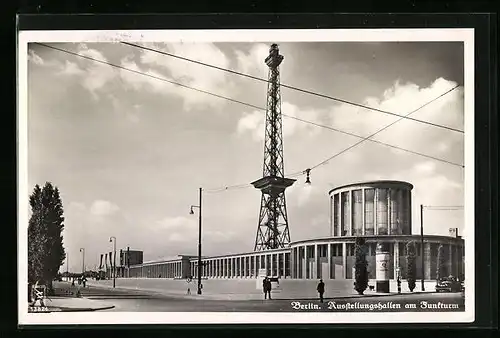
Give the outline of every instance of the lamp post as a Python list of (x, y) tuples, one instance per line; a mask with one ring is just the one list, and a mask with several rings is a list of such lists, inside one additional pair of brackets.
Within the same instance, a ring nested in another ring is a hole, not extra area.
[(115, 288), (116, 284), (116, 238), (115, 236), (111, 236), (109, 240), (109, 242), (113, 242), (113, 256), (114, 254), (113, 261), (113, 265), (112, 269), (113, 275), (113, 288)]
[(85, 273), (85, 248), (80, 248), (80, 252), (82, 252), (82, 275), (86, 274)]
[(421, 246), (421, 261), (422, 271), (421, 290), (425, 291), (424, 281), (425, 277), (425, 272), (424, 265), (425, 261), (424, 254), (424, 242), (423, 223), (423, 213), (424, 207), (421, 203), (420, 208), (420, 218), (421, 224), (420, 228)]
[(201, 251), (201, 242), (202, 220), (202, 188), (199, 188), (199, 204), (198, 206), (194, 205), (191, 205), (190, 214), (194, 214), (194, 208), (198, 208), (199, 210), (199, 224), (198, 245), (198, 269), (197, 267), (198, 281), (197, 294), (201, 295), (202, 293), (202, 287), (201, 278), (202, 272)]

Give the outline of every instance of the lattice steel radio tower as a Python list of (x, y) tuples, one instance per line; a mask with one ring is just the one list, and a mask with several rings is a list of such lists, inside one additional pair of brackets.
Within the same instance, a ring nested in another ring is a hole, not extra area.
[(258, 251), (270, 249), (282, 248), (290, 243), (290, 238), (286, 205), (285, 193), (285, 189), (293, 184), (296, 180), (284, 178), (284, 169), (283, 144), (279, 66), (283, 60), (283, 56), (279, 54), (279, 49), (277, 44), (271, 44), (269, 55), (265, 60), (269, 68), (265, 133), (263, 177), (251, 184), (262, 191), (261, 204), (255, 246), (254, 250)]

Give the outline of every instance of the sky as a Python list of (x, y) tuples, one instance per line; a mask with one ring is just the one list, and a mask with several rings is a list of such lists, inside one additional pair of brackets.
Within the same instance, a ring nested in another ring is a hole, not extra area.
[[(29, 44), (28, 64), (28, 188), (50, 181), (60, 189), (65, 215), (64, 244), (69, 257), (69, 270), (81, 271), (81, 247), (86, 249), (86, 267), (95, 267), (101, 253), (112, 251), (110, 236), (117, 237), (117, 247), (144, 250), (145, 261), (197, 252), (198, 216), (189, 214), (190, 206), (198, 204), (198, 187), (203, 188), (203, 255), (216, 255), (253, 251), (260, 205), (260, 192), (252, 187), (216, 192), (210, 191), (222, 187), (249, 183), (262, 177), (264, 125), (264, 112), (256, 109), (38, 45)], [(413, 118), (464, 130), (463, 81), (463, 44), (456, 42), (364, 42), (299, 42), (279, 44), (284, 60), (280, 68), (282, 83), (399, 114), (406, 114), (456, 86), (460, 87), (413, 114)], [(463, 168), (367, 141), (336, 157), (311, 171), (311, 186), (302, 175), (286, 194), (291, 241), (330, 236), (328, 190), (340, 185), (379, 179), (403, 180), (413, 184), (413, 233), (420, 233), (419, 205), (464, 205)], [(261, 107), (266, 105), (266, 83), (250, 79), (119, 43), (55, 43), (50, 45)], [(365, 137), (399, 118), (393, 116), (282, 88), (282, 113), (301, 118)], [(295, 173), (310, 168), (359, 141), (354, 137), (283, 117), (285, 173)], [(268, 70), (264, 62), (270, 43), (140, 43), (145, 46), (266, 79)], [(404, 119), (373, 138), (379, 141), (459, 164), (464, 164), (464, 134)], [(466, 234), (462, 211), (429, 211), (425, 212), (425, 234), (447, 235), (449, 228), (459, 228), (459, 234)]]

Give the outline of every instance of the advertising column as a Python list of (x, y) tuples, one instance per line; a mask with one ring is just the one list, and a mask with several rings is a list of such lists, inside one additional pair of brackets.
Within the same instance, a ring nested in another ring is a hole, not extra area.
[(389, 293), (389, 273), (390, 255), (388, 243), (378, 242), (376, 250), (376, 292)]

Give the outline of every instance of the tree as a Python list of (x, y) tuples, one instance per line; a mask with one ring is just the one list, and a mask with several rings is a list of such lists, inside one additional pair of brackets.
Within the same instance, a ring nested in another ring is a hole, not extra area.
[(411, 241), (406, 244), (406, 250), (407, 270), (407, 274), (406, 276), (408, 284), (408, 288), (412, 293), (415, 288), (416, 284), (416, 246), (414, 241)]
[(440, 244), (438, 248), (437, 260), (436, 275), (436, 279), (439, 280), (444, 277), (445, 277), (445, 265), (444, 248), (442, 244)]
[(49, 292), (52, 292), (52, 280), (57, 276), (59, 269), (66, 257), (63, 242), (62, 232), (64, 228), (63, 206), (58, 188), (47, 182), (42, 190), (38, 184), (36, 185), (30, 197), (30, 204), (32, 213), (29, 221), (28, 230), (28, 282), (33, 283), (38, 282), (47, 286)]
[(368, 276), (366, 254), (366, 247), (364, 238), (358, 237), (355, 244), (355, 280), (354, 287), (358, 294), (362, 295), (366, 289), (368, 285)]

